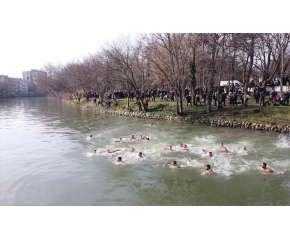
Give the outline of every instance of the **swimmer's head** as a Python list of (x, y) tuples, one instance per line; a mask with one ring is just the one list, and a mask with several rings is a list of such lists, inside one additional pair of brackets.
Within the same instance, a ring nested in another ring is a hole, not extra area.
[(209, 152), (209, 156), (212, 157), (213, 156), (212, 152)]
[(94, 150), (94, 153), (96, 153), (96, 150)]
[(122, 138), (120, 138), (120, 141), (122, 141)]
[(92, 135), (89, 136), (92, 137)]
[(170, 151), (172, 148), (172, 146), (170, 146)]
[(118, 161), (117, 159), (118, 162), (122, 161), (122, 157), (118, 157)]
[(180, 145), (182, 148), (183, 145), (181, 141)]
[(208, 163), (206, 166), (206, 170), (209, 170), (210, 169), (210, 165)]
[(139, 156), (142, 156), (142, 152), (139, 152)]
[(246, 150), (246, 146), (243, 146), (242, 150)]
[(223, 142), (221, 142), (220, 146), (223, 146)]
[(267, 164), (266, 163), (262, 163), (261, 167), (264, 168), (266, 168)]
[(177, 163), (177, 161), (173, 161), (174, 165), (178, 164)]

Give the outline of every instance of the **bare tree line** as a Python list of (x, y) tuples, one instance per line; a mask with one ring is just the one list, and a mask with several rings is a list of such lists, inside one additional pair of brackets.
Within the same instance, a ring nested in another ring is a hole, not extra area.
[[(105, 92), (117, 89), (125, 89), (141, 97), (140, 92), (150, 88), (166, 87), (171, 89), (175, 92), (176, 100), (176, 113), (183, 114), (182, 102), (185, 88), (189, 87), (193, 91), (197, 87), (206, 89), (208, 102), (208, 112), (211, 108), (211, 98), (221, 80), (238, 80), (242, 82), (245, 92), (249, 86), (251, 77), (257, 82), (261, 78), (261, 87), (263, 88), (276, 77), (281, 77), (281, 94), (283, 83), (290, 77), (289, 66), (290, 59), (289, 46), (290, 34), (286, 33), (153, 33), (151, 34), (140, 34), (137, 38), (124, 37), (113, 43), (105, 45), (100, 51), (93, 55), (88, 56), (82, 61), (69, 63), (65, 65), (56, 65), (48, 64), (43, 67), (48, 75), (37, 80), (39, 90), (45, 91), (52, 95), (62, 92), (66, 92), (76, 96), (81, 93), (98, 92), (102, 97)], [(145, 110), (142, 98), (141, 101), (144, 110)]]

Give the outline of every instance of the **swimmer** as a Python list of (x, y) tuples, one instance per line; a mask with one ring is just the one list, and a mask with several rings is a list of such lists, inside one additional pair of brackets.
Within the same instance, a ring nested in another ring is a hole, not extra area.
[(145, 156), (145, 154), (143, 154), (142, 156), (142, 152), (138, 152), (140, 153), (138, 155), (141, 160), (143, 159), (143, 155)]
[(189, 151), (189, 150), (186, 144), (184, 146), (183, 144), (183, 149), (181, 150)]
[(93, 136), (91, 134), (89, 137), (88, 135), (86, 139), (88, 140), (92, 140)]
[(116, 164), (117, 163), (123, 163), (126, 164), (124, 163), (126, 162), (122, 161), (122, 157), (118, 157)]
[(116, 142), (122, 142), (122, 138), (118, 139), (120, 140), (113, 141)]
[(208, 163), (206, 166), (206, 172), (205, 170), (204, 174), (210, 174), (215, 173), (210, 169), (210, 165)]
[(153, 126), (153, 123), (152, 123), (150, 124), (149, 125), (149, 126)]
[(170, 163), (170, 162), (165, 163), (163, 166), (164, 167), (168, 165), (171, 165), (177, 167), (178, 168), (182, 168), (176, 163), (178, 162), (174, 161)]
[(164, 148), (163, 151), (167, 150), (172, 151), (173, 151), (172, 146), (168, 147), (170, 148)]
[(96, 154), (96, 150), (95, 151), (94, 149), (93, 154)]
[(221, 142), (220, 147), (221, 150), (216, 152), (219, 152), (217, 153), (222, 152), (229, 152), (225, 146), (224, 147), (223, 142)]
[(136, 140), (136, 139), (133, 134), (130, 139), (130, 142), (132, 140)]
[(135, 152), (135, 149), (133, 148), (128, 151), (130, 152)]
[[(141, 134), (140, 139), (143, 140), (149, 140), (149, 135), (146, 135), (142, 136)], [(147, 138), (147, 136), (148, 136), (148, 137)]]
[(206, 155), (207, 157), (212, 158), (213, 158), (213, 156), (212, 152), (208, 152), (208, 153), (207, 155), (205, 149), (201, 149)]
[(121, 149), (118, 149), (110, 151), (109, 149), (106, 151), (102, 151), (99, 153), (114, 153), (118, 151), (121, 151)]
[(248, 151), (246, 148), (246, 146), (243, 146), (242, 149), (242, 151)]
[(212, 158), (213, 158), (213, 156), (212, 152), (209, 152), (207, 156), (207, 157)]
[(268, 168), (266, 163), (262, 163), (261, 167), (259, 168), (262, 170), (269, 173), (273, 173), (274, 171), (272, 169)]

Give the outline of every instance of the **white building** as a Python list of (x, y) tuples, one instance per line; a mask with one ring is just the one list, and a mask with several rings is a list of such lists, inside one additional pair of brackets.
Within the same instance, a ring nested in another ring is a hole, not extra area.
[(18, 80), (19, 86), (19, 91), (22, 92), (28, 92), (28, 84), (26, 80), (20, 79)]
[(31, 71), (23, 71), (22, 74), (22, 79), (26, 81), (27, 81), (28, 84), (32, 83), (37, 84), (36, 81), (35, 81), (38, 76), (47, 76), (47, 73), (43, 71), (40, 71), (32, 69)]

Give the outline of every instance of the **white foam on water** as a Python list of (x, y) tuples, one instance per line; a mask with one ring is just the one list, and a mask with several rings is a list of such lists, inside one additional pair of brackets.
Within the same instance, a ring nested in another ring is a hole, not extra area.
[[(251, 139), (241, 136), (241, 140), (236, 140), (230, 143), (225, 135), (221, 140), (218, 134), (215, 137), (214, 135), (198, 136), (191, 137), (187, 136), (175, 139), (171, 132), (160, 132), (150, 127), (147, 132), (143, 130), (128, 134), (124, 131), (111, 133), (107, 135), (102, 132), (98, 133), (98, 137), (105, 136), (103, 143), (100, 142), (102, 149), (98, 149), (97, 153), (87, 152), (85, 156), (90, 157), (96, 156), (97, 158), (101, 156), (106, 158), (111, 162), (116, 162), (116, 158), (121, 156), (123, 161), (127, 164), (138, 165), (147, 165), (153, 167), (159, 167), (168, 162), (176, 161), (179, 166), (188, 170), (197, 169), (202, 174), (205, 170), (206, 164), (210, 164), (213, 171), (220, 176), (225, 177), (229, 177), (235, 174), (241, 174), (253, 171), (258, 171), (262, 162), (267, 162), (270, 168), (278, 172), (283, 174), (286, 170), (290, 168), (290, 163), (285, 162), (281, 163), (274, 159), (260, 159), (262, 154), (254, 148), (256, 143)], [(281, 147), (290, 146), (290, 139), (283, 135), (279, 135), (277, 142)], [(231, 152), (226, 153), (220, 152), (218, 154), (220, 142), (224, 142), (225, 147)], [(123, 150), (111, 154), (107, 153), (98, 153), (101, 151), (105, 151), (108, 149), (113, 150), (118, 148)], [(142, 135), (148, 134), (150, 139), (149, 141), (138, 139)], [(172, 145), (174, 151), (161, 151), (165, 148), (167, 148)], [(180, 143), (187, 145), (189, 151), (185, 151), (180, 145)], [(120, 143), (114, 141), (120, 137), (125, 136)], [(143, 153), (143, 160), (138, 157), (139, 151)], [(268, 155), (270, 150), (266, 147), (264, 155)], [(138, 140), (130, 140), (132, 133)], [(208, 152), (212, 152), (214, 157), (208, 158)], [(246, 146), (249, 151), (243, 151), (241, 147)], [(135, 152), (128, 152), (134, 147)], [(206, 153), (200, 149), (205, 149)]]
[(195, 142), (210, 143), (214, 143), (215, 141), (215, 137), (211, 135), (202, 137), (197, 137), (193, 138), (197, 141)]
[(96, 153), (90, 152), (89, 152), (85, 154), (87, 158), (88, 157), (91, 157), (96, 156)]
[(281, 134), (277, 137), (277, 141), (273, 144), (278, 148), (290, 148), (290, 140), (289, 136), (288, 136), (285, 134)]

